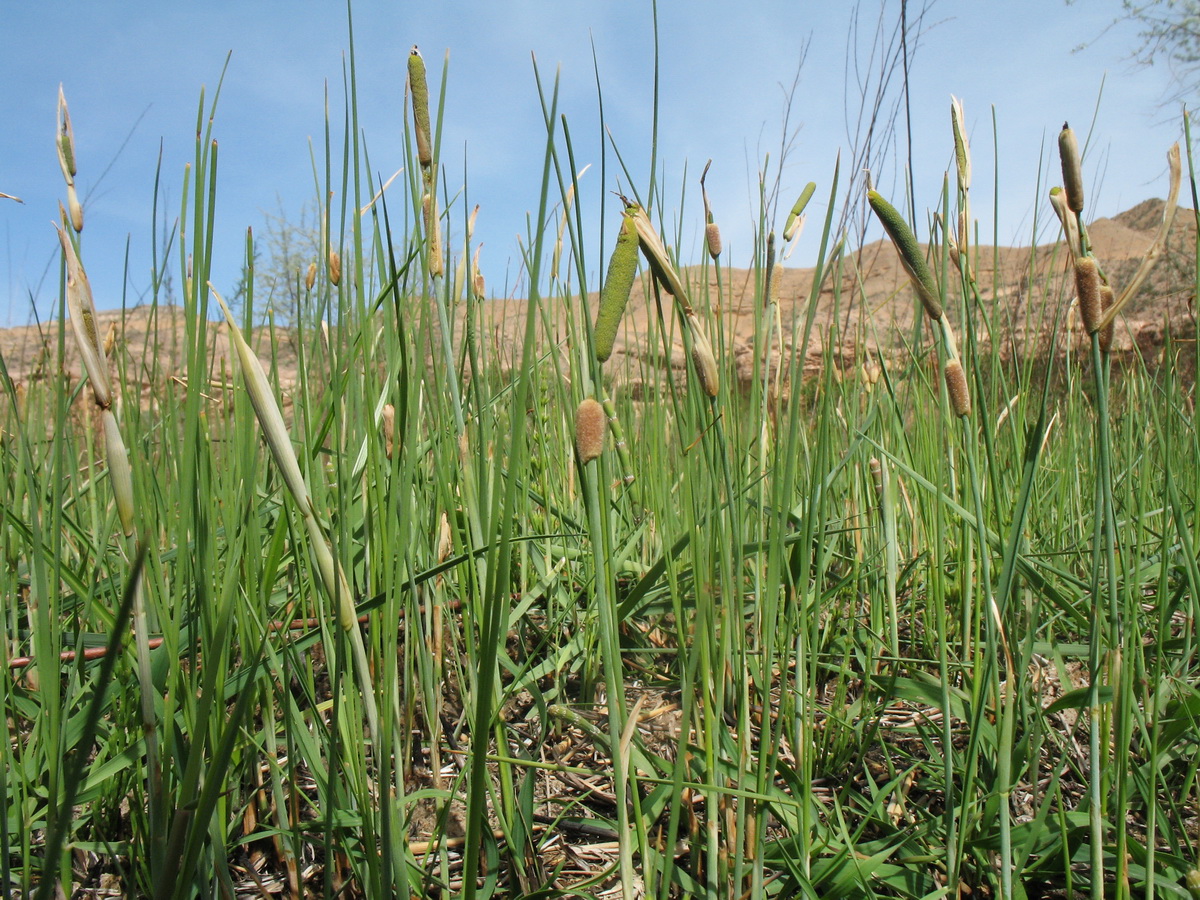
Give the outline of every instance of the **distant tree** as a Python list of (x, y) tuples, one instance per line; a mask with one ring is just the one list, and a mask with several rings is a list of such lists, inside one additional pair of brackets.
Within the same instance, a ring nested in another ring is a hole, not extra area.
[(1138, 44), (1132, 55), (1133, 59), (1144, 66), (1166, 61), (1177, 90), (1167, 98), (1168, 102), (1186, 101), (1198, 93), (1200, 86), (1200, 0), (1122, 0), (1123, 13), (1117, 21), (1129, 20), (1139, 27)]
[[(321, 256), (321, 234), (318, 215), (312, 203), (302, 207), (298, 220), (285, 214), (281, 200), (275, 213), (264, 211), (265, 227), (264, 232), (256, 236), (254, 284), (254, 303), (256, 316), (262, 317), (270, 308), (278, 323), (290, 325), (294, 323), (301, 310), (305, 275), (310, 264), (318, 261)], [(244, 284), (240, 293), (244, 296)]]

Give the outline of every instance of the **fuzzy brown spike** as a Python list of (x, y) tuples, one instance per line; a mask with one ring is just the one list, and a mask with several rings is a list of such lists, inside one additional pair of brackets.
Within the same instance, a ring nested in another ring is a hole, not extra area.
[(575, 447), (580, 463), (585, 465), (599, 457), (603, 449), (606, 435), (607, 419), (601, 404), (593, 398), (588, 398), (580, 403), (575, 415)]
[(950, 359), (945, 366), (944, 376), (952, 410), (958, 416), (962, 417), (969, 416), (971, 412), (971, 401), (966, 376), (961, 364), (958, 359)]
[(1086, 332), (1090, 335), (1098, 330), (1103, 311), (1101, 300), (1101, 283), (1098, 266), (1095, 259), (1091, 257), (1077, 259), (1074, 269), (1080, 316)]

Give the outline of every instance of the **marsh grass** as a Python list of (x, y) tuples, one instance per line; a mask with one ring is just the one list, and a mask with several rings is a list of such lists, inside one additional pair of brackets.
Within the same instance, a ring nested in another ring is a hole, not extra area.
[[(783, 224), (762, 208), (753, 376), (740, 383), (721, 311), (731, 293), (727, 247), (691, 278), (673, 254), (667, 185), (652, 182), (637, 198), (639, 234), (656, 233), (643, 333), (627, 337), (653, 352), (597, 360), (588, 279), (606, 269), (615, 235), (584, 232), (596, 204), (619, 222), (607, 150), (594, 193), (581, 192), (573, 137), (539, 71), (542, 186), (522, 249), (529, 288), (514, 341), (494, 341), (475, 272), (467, 186), (449, 187), (438, 162), (447, 82), (413, 91), (405, 176), (382, 194), (356, 118), (352, 39), (344, 119), (330, 112), (315, 194), (323, 199), (321, 264), (295, 274), (298, 307), (287, 331), (260, 315), (253, 277), (234, 323), (259, 361), (212, 365), (210, 292), (219, 110), (202, 96), (177, 225), (155, 249), (156, 285), (170, 269), (184, 288), (183, 372), (173, 379), (147, 349), (118, 341), (108, 370), (129, 461), (136, 537), (126, 540), (112, 461), (87, 392), (52, 366), (46, 379), (17, 386), (0, 360), (0, 577), (7, 676), (0, 688), (10, 739), (0, 743), (0, 879), (11, 896), (94, 890), (110, 878), (125, 895), (814, 897), (1180, 893), (1196, 868), (1198, 551), (1195, 383), (1169, 338), (1158, 367), (1111, 368), (1094, 332), (1089, 353), (1006, 354), (1001, 311), (980, 299), (967, 189), (961, 107), (945, 140), (959, 149), (957, 190), (927, 200), (954, 229), (935, 231), (912, 302), (939, 314), (902, 357), (868, 359), (862, 317), (832, 214), (845, 188), (833, 167), (813, 289), (791, 321), (776, 302), (772, 231), (791, 232), (813, 185)], [(1065, 348), (1070, 279), (1059, 264), (1038, 290), (1053, 345)], [(585, 400), (593, 427), (602, 409), (610, 440), (577, 458), (574, 413)], [(56, 360), (68, 343), (69, 253), (61, 277)], [(834, 293), (831, 333), (816, 335), (821, 290)], [(823, 346), (823, 367), (804, 381), (807, 347)], [(295, 348), (297, 381), (280, 380), (281, 361)], [(689, 369), (682, 379), (654, 361), (675, 358)], [(835, 361), (840, 328), (855, 350)]]

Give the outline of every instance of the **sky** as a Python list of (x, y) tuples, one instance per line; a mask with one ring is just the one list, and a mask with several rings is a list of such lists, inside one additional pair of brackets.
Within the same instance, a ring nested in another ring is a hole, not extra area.
[[(6, 3), (0, 51), (0, 190), (24, 201), (0, 200), (0, 327), (44, 321), (58, 310), (59, 252), (52, 224), (66, 192), (53, 147), (58, 87), (63, 86), (72, 117), (85, 222), (80, 251), (100, 310), (150, 301), (152, 240), (175, 227), (187, 166), (193, 158), (201, 90), (207, 111), (225, 69), (212, 129), (219, 144), (213, 282), (229, 292), (239, 281), (247, 227), (263, 236), (269, 214), (296, 220), (318, 195), (312, 158), (323, 171), (326, 96), (339, 165), (350, 30), (346, 5), (322, 0), (213, 0), (191, 3)], [(546, 133), (534, 72), (549, 91), (558, 77), (559, 110), (570, 130), (580, 186), (589, 289), (596, 289), (610, 248), (600, 244), (599, 211), (604, 206), (609, 245), (620, 205), (613, 192), (631, 190), (612, 153), (615, 145), (641, 193), (647, 190), (653, 131), (654, 27), (650, 0), (352, 1), (360, 126), (373, 170), (385, 179), (404, 166), (405, 77), (409, 48), (420, 46), (434, 91), (447, 67), (442, 157), (447, 188), (481, 207), (474, 234), (490, 296), (523, 295), (520, 242), (538, 208)], [(922, 0), (910, 0), (908, 118), (901, 110), (888, 153), (873, 160), (873, 183), (901, 207), (911, 131), (912, 186), (920, 223), (939, 202), (942, 180), (951, 167), (950, 97), (963, 100), (973, 154), (973, 211), (990, 239), (995, 193), (1000, 242), (1028, 244), (1035, 222), (1049, 219), (1046, 189), (1061, 180), (1053, 150), (1061, 123), (1069, 120), (1085, 144), (1086, 217), (1113, 215), (1166, 190), (1166, 150), (1183, 132), (1178, 108), (1161, 105), (1172, 89), (1166, 67), (1131, 64), (1138, 30), (1118, 19), (1121, 0), (933, 1), (917, 24)], [(758, 223), (760, 171), (779, 196), (769, 224), (780, 233), (792, 201), (810, 180), (818, 184), (805, 229), (785, 264), (812, 265), (839, 151), (843, 162), (835, 222), (848, 202), (861, 209), (863, 174), (847, 168), (860, 122), (863, 91), (871, 99), (901, 8), (900, 0), (659, 1), (658, 179), (663, 191), (664, 229), (683, 263), (699, 262), (704, 228), (697, 178), (712, 158), (706, 185), (731, 266), (750, 265)], [(902, 96), (898, 71), (887, 86), (885, 112)], [(168, 259), (178, 286), (179, 254)], [(600, 130), (599, 99), (609, 137)]]

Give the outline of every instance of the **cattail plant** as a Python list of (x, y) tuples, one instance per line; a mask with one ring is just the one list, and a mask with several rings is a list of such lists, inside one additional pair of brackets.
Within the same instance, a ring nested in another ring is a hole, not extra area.
[(607, 551), (609, 540), (601, 500), (602, 487), (598, 469), (605, 441), (607, 419), (602, 404), (593, 398), (587, 398), (580, 403), (575, 413), (574, 444), (587, 506), (594, 575), (595, 604), (600, 622), (600, 640), (607, 702), (609, 729), (608, 739), (614, 772), (613, 782), (617, 808), (620, 881), (624, 900), (635, 898), (634, 835), (631, 825), (630, 802), (635, 796), (634, 772), (625, 749), (627, 731), (624, 677), (620, 643), (618, 608), (614, 594), (613, 573)]
[(271, 455), (302, 517), (321, 579), (336, 608), (338, 623), (349, 640), (367, 718), (368, 729), (377, 752), (383, 752), (372, 675), (351, 590), (341, 566), (333, 555), (323, 528), (318, 519), (283, 417), (261, 364), (245, 339), (225, 301), (209, 282), (209, 289), (220, 305), (229, 328), (230, 345), (241, 365), (245, 387)]

